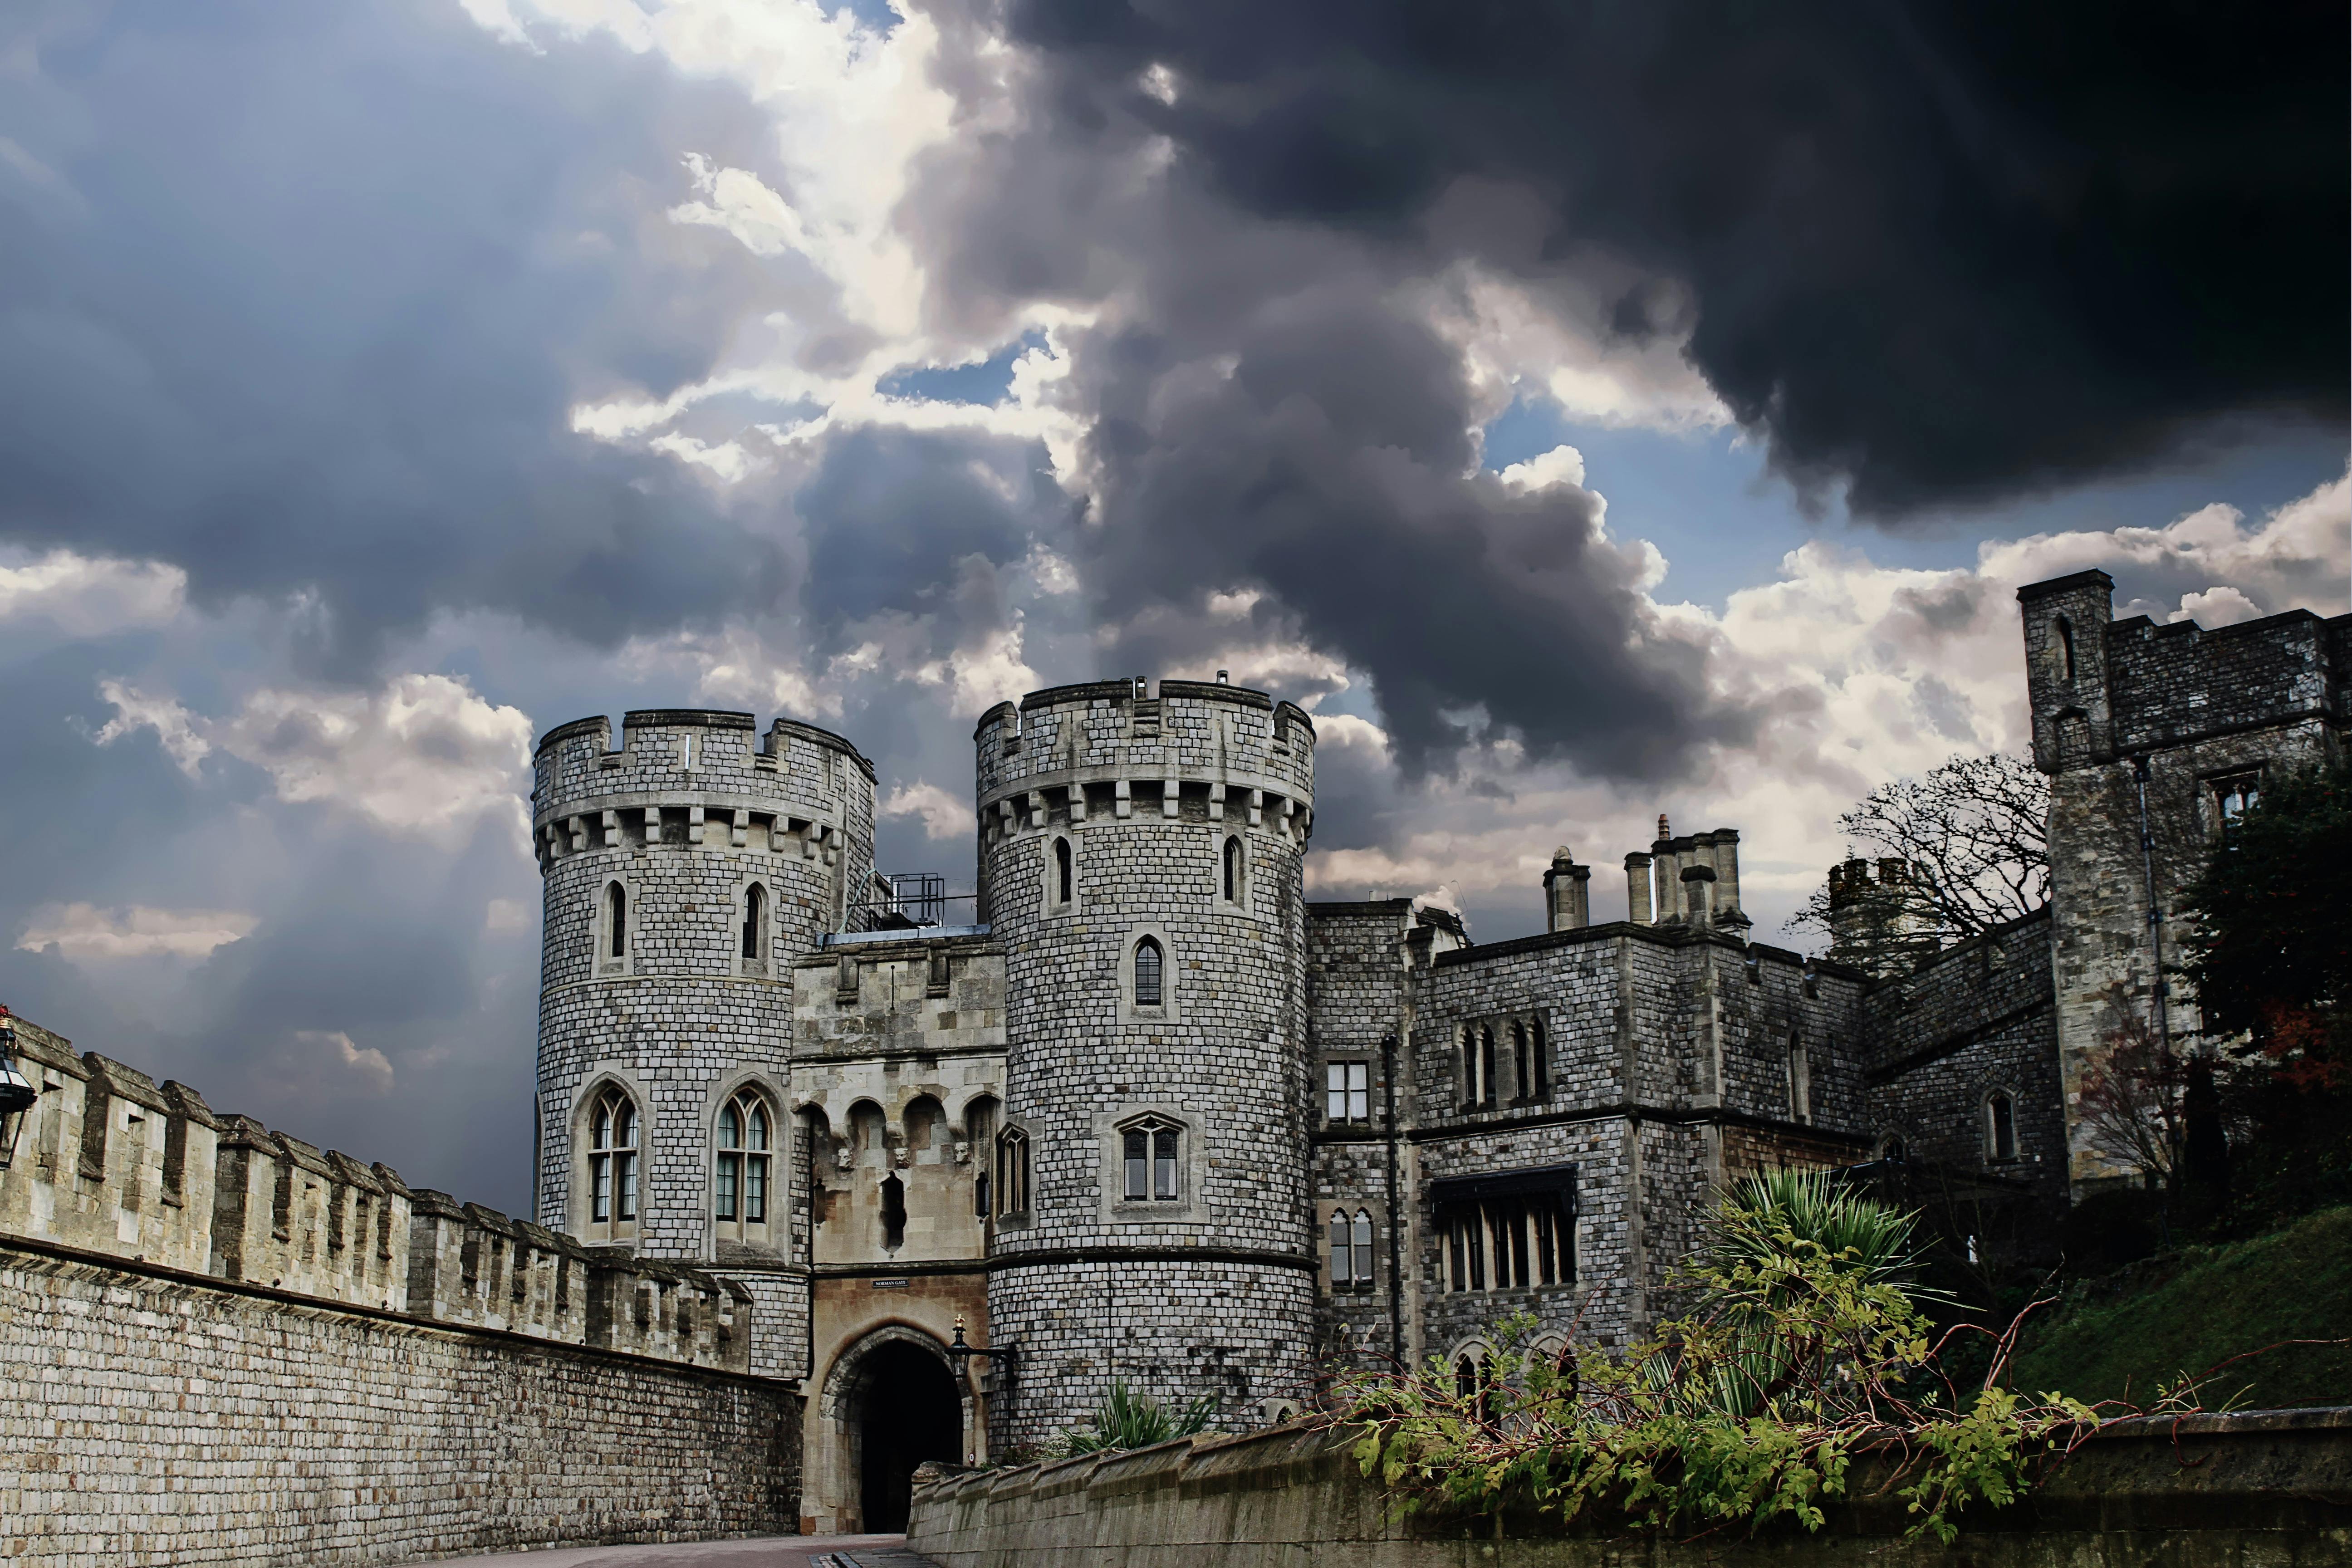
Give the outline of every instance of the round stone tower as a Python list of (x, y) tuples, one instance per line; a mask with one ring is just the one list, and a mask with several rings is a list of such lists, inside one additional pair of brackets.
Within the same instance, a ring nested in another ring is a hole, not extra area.
[(842, 737), (782, 718), (761, 738), (749, 713), (659, 709), (627, 713), (619, 750), (603, 716), (559, 726), (541, 739), (534, 756), (533, 832), (543, 875), (544, 928), (537, 1084), (536, 1218), (546, 1226), (646, 1257), (699, 1261), (742, 1279), (756, 1296), (754, 1369), (790, 1376), (806, 1319), (805, 1281), (790, 1271), (797, 1254), (788, 1090), (791, 962), (849, 918), (872, 877), (873, 766)]
[(1304, 1392), (1316, 1283), (1307, 1196), (1303, 857), (1311, 821), (1314, 731), (1305, 712), (1260, 692), (1217, 683), (1132, 680), (1051, 689), (990, 710), (976, 730), (981, 894), (1007, 964), (1007, 1112), (999, 1142), (990, 1287), (990, 1341), (1018, 1352), (1012, 1386), (992, 1415), (999, 1443), (1036, 1442), (1090, 1416), (1115, 1378), (1163, 1402), (1211, 1398), (1223, 1420), (1248, 1419), (1262, 1402)]

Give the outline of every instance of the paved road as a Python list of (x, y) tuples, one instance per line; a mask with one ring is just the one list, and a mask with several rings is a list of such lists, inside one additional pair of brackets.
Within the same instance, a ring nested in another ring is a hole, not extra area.
[(901, 1535), (858, 1535), (822, 1537), (779, 1537), (706, 1542), (609, 1546), (548, 1550), (435, 1561), (434, 1568), (934, 1568), (928, 1560), (907, 1551)]

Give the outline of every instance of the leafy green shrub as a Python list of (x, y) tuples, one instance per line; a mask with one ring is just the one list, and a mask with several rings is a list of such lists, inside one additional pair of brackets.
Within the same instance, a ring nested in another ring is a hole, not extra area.
[(1075, 1429), (1066, 1434), (1058, 1446), (1067, 1455), (1141, 1448), (1204, 1431), (1214, 1412), (1213, 1401), (1203, 1397), (1174, 1410), (1148, 1396), (1133, 1394), (1123, 1380), (1114, 1379), (1102, 1404), (1097, 1407), (1093, 1429)]
[(1526, 1352), (1533, 1320), (1523, 1315), (1502, 1325), (1491, 1376), (1466, 1392), (1434, 1361), (1423, 1372), (1359, 1373), (1341, 1388), (1346, 1415), (1369, 1426), (1356, 1457), (1412, 1508), (1481, 1514), (1524, 1508), (1564, 1521), (1591, 1517), (1652, 1531), (1702, 1531), (1790, 1518), (1818, 1530), (1823, 1500), (1843, 1496), (1855, 1451), (1876, 1447), (1898, 1463), (1893, 1489), (1917, 1519), (1912, 1530), (1951, 1541), (1965, 1506), (2010, 1502), (2102, 1421), (2099, 1411), (2057, 1393), (2024, 1397), (2004, 1386), (2016, 1329), (2000, 1337), (1982, 1379), (1964, 1390), (1941, 1374), (1910, 1287), (1913, 1220), (1839, 1187), (1826, 1173), (1749, 1179), (1716, 1211), (1711, 1238), (1682, 1272), (1694, 1305), (1620, 1359), (1587, 1348), (1552, 1359)]

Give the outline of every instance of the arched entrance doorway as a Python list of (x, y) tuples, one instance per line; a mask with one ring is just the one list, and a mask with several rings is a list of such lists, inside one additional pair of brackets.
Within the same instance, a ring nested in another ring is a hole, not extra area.
[(862, 1529), (870, 1532), (902, 1532), (908, 1520), (912, 1472), (925, 1460), (961, 1461), (963, 1413), (954, 1383), (939, 1352), (911, 1340), (898, 1339), (875, 1345), (861, 1360), (849, 1400), (857, 1464)]

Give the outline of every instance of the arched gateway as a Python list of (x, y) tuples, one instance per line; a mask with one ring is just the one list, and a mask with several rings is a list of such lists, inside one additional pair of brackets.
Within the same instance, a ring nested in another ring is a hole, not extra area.
[(941, 1346), (933, 1337), (911, 1328), (891, 1324), (865, 1336), (840, 1356), (825, 1380), (823, 1404), (835, 1497), (857, 1500), (856, 1518), (843, 1520), (841, 1528), (871, 1532), (902, 1531), (908, 1521), (912, 1473), (925, 1459), (956, 1463), (963, 1460), (969, 1412)]

